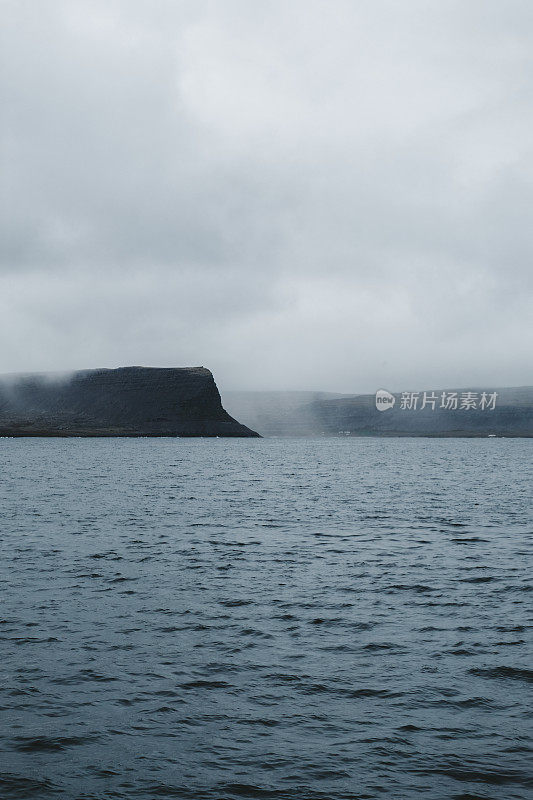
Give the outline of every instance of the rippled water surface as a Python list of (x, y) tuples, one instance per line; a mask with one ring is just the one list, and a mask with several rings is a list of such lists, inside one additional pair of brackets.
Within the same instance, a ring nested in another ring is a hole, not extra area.
[(525, 440), (330, 439), (326, 440), (18, 440), (0, 439), (2, 554), (0, 566), (0, 700), (2, 719), (0, 794), (2, 798), (76, 798), (80, 800), (178, 798), (286, 798), (336, 800), (351, 798), (436, 798), (530, 798), (531, 665), (527, 648), (531, 606), (531, 519), (528, 515), (532, 442)]

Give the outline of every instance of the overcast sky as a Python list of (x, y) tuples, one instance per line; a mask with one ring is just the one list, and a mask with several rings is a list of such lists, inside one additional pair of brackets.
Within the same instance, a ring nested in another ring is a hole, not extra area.
[(221, 388), (282, 388), (344, 391), (532, 384), (531, 366), (533, 7), (531, 0), (191, 0), (2, 0), (2, 255), (0, 267), (0, 372), (69, 369), (135, 364), (159, 366), (204, 365), (212, 369)]

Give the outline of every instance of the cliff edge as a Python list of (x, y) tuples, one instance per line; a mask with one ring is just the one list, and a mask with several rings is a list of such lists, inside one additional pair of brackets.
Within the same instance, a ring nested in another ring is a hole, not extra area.
[(257, 433), (234, 419), (223, 409), (219, 392), (211, 372), (203, 367), (171, 368), (151, 368), (134, 366), (115, 369), (101, 369), (81, 371), (62, 376), (48, 375), (16, 375), (0, 377), (0, 436), (90, 436), (259, 437)]

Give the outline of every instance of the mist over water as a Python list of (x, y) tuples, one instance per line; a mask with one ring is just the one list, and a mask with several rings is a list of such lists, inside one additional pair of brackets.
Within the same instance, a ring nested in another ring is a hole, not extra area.
[(4, 440), (0, 442), (2, 545), (0, 580), (3, 599), (0, 630), (0, 700), (5, 725), (0, 743), (0, 797), (50, 799), (254, 798), (344, 800), (360, 798), (527, 800), (530, 790), (528, 693), (533, 675), (528, 657), (532, 522), (529, 505), (530, 440), (174, 440)]

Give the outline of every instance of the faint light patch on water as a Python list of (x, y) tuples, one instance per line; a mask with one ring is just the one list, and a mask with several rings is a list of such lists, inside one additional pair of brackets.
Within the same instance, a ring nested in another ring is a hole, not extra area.
[(4, 440), (0, 440), (2, 557), (0, 564), (0, 701), (3, 723), (0, 745), (0, 797), (45, 799), (262, 798), (319, 800), (482, 798), (526, 800), (530, 795), (531, 583), (530, 440), (171, 440)]

